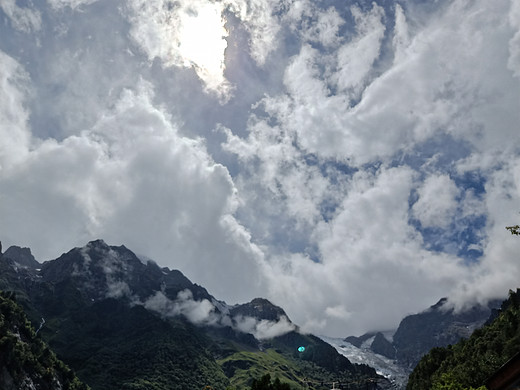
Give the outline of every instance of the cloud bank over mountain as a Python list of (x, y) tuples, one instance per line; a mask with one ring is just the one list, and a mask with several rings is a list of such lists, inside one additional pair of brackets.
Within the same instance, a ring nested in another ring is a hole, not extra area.
[[(99, 237), (111, 244), (124, 244), (166, 266), (182, 270), (190, 279), (207, 287), (218, 298), (234, 304), (262, 296), (285, 308), (290, 318), (305, 330), (335, 336), (394, 327), (404, 314), (424, 308), (448, 294), (461, 306), (469, 299), (480, 301), (504, 295), (518, 284), (520, 242), (503, 228), (518, 223), (520, 198), (520, 6), (513, 0), (420, 3), (408, 1), (330, 2), (326, 5), (304, 0), (140, 1), (49, 0), (42, 4), (5, 2), (0, 6), (0, 204), (0, 236), (5, 246), (16, 244), (30, 247), (40, 261)], [(170, 308), (206, 319), (213, 309), (178, 305)], [(244, 321), (240, 325), (268, 335), (269, 327)], [(205, 57), (204, 37), (212, 35), (212, 55)]]

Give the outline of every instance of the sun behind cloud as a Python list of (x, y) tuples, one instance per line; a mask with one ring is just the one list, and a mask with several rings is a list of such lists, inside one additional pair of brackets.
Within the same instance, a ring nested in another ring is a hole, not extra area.
[(224, 75), (225, 61), (224, 55), (227, 44), (226, 38), (228, 33), (224, 26), (225, 21), (222, 16), (222, 10), (220, 5), (216, 3), (204, 3), (195, 8), (187, 8), (181, 15), (181, 24), (178, 37), (179, 43), (178, 51), (184, 62), (184, 66), (188, 67), (193, 66), (199, 75), (207, 84), (209, 88), (213, 89), (225, 81)]
[(225, 27), (226, 20), (224, 16), (225, 7), (222, 3), (203, 0), (180, 0), (173, 4), (166, 0), (131, 0), (130, 4), (135, 14), (131, 17), (132, 25), (131, 36), (147, 54), (150, 60), (157, 58), (167, 67), (171, 66), (193, 68), (197, 75), (203, 83), (205, 91), (218, 97), (221, 103), (227, 101), (231, 96), (232, 86), (225, 77), (225, 53), (227, 46), (227, 38), (229, 34)]
[(178, 43), (177, 54), (184, 67), (192, 67), (205, 85), (205, 89), (209, 92), (216, 93), (221, 102), (226, 102), (231, 96), (231, 85), (225, 77), (225, 52), (227, 45), (228, 32), (225, 27), (222, 5), (220, 3), (200, 2), (180, 10), (180, 24), (176, 38)]

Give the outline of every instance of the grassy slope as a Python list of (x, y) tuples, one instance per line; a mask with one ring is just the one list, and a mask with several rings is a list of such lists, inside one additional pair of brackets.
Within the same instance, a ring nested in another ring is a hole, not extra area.
[(301, 369), (294, 360), (288, 358), (272, 349), (261, 352), (249, 352), (247, 351), (237, 352), (232, 355), (218, 361), (224, 371), (230, 378), (231, 385), (237, 389), (244, 389), (251, 384), (252, 379), (259, 378), (266, 373), (270, 373), (272, 378), (278, 378), (283, 382), (289, 383), (294, 388), (300, 385), (304, 378), (302, 374)]
[[(293, 332), (284, 336), (266, 342), (262, 351), (252, 349), (247, 346), (235, 344), (235, 351), (217, 360), (224, 372), (230, 379), (231, 385), (238, 390), (248, 389), (253, 379), (258, 379), (268, 372), (273, 379), (278, 378), (283, 382), (288, 383), (292, 388), (297, 389), (304, 387), (316, 390), (329, 389), (332, 382), (353, 383), (363, 384), (376, 377), (374, 370), (366, 366), (351, 365), (348, 360), (337, 354), (335, 350), (327, 344), (312, 336), (306, 336)], [(300, 353), (297, 349), (299, 345), (307, 347), (304, 353)]]

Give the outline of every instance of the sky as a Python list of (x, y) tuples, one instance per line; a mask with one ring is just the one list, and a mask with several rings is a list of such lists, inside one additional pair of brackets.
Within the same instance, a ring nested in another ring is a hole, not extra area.
[(183, 274), (229, 304), (242, 303), (261, 296), (284, 308), (291, 320), (307, 332), (338, 337), (396, 328), (403, 316), (421, 311), (447, 295), (457, 308), (498, 298), (520, 285), (520, 240), (504, 228), (520, 223), (520, 2), (513, 0), (341, 0), (0, 0), (0, 238), (5, 248), (11, 245), (30, 247), (38, 261), (45, 261), (100, 237), (110, 245), (121, 245)]

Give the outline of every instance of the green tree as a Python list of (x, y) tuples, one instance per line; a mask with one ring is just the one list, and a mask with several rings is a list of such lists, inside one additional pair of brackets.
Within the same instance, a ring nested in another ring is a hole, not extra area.
[(64, 363), (57, 359), (55, 355), (36, 333), (27, 318), (22, 308), (17, 304), (13, 293), (0, 291), (0, 365), (2, 369), (0, 373), (0, 382), (9, 381), (19, 388), (25, 388), (24, 383), (29, 380), (39, 389), (46, 390), (61, 388), (65, 390), (89, 390), (88, 386), (81, 383), (75, 375)]
[(252, 383), (251, 390), (291, 390), (290, 386), (286, 383), (282, 383), (277, 377), (274, 381), (271, 381), (271, 377), (270, 374), (266, 374), (259, 379), (255, 379)]

